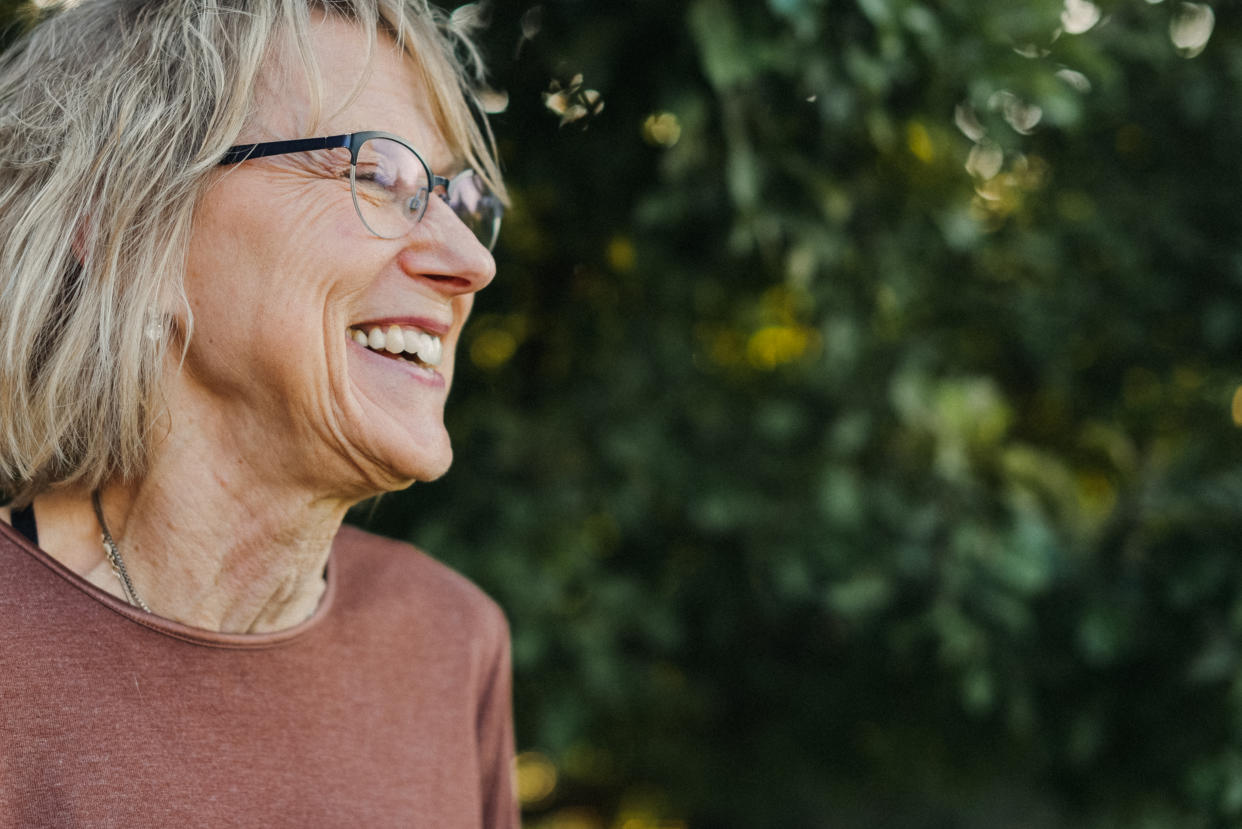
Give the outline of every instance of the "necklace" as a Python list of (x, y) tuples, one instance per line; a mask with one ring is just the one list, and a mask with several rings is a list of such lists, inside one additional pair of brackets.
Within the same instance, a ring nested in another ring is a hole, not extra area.
[(119, 548), (109, 532), (103, 513), (98, 490), (94, 490), (91, 495), (94, 508), (101, 531), (101, 539), (105, 552), (113, 571), (121, 583), (125, 599), (132, 605), (136, 606), (149, 613), (152, 612), (147, 604), (137, 595), (122, 558)]

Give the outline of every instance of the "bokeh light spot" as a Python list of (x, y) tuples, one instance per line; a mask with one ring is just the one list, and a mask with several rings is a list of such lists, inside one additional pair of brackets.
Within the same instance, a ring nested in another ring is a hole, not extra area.
[(472, 362), (477, 366), (484, 369), (493, 369), (498, 368), (510, 360), (516, 351), (517, 347), (517, 341), (513, 334), (503, 329), (491, 328), (482, 331), (476, 335), (470, 346), (469, 352)]
[(612, 238), (608, 244), (606, 251), (606, 258), (609, 265), (615, 272), (627, 272), (633, 269), (635, 262), (635, 249), (632, 241), (626, 237), (618, 236)]
[(478, 92), (478, 97), (479, 103), (484, 112), (491, 114), (497, 114), (505, 112), (509, 105), (509, 94), (505, 90), (483, 89)]
[(1004, 153), (1001, 147), (991, 141), (984, 140), (973, 147), (968, 156), (965, 167), (969, 174), (979, 179), (988, 180), (999, 174), (1003, 166), (1004, 160)]
[(1242, 385), (1236, 389), (1232, 398), (1231, 407), (1231, 413), (1233, 422), (1235, 426), (1242, 427)]
[(1022, 98), (1008, 90), (1000, 90), (989, 97), (988, 105), (991, 110), (1001, 112), (1007, 123), (1017, 132), (1024, 135), (1029, 134), (1036, 127), (1043, 117), (1043, 109), (1037, 105), (1025, 102)]
[(1100, 8), (1087, 0), (1066, 0), (1061, 16), (1061, 24), (1067, 34), (1078, 34), (1088, 31), (1099, 22), (1101, 15)]
[(770, 325), (759, 329), (751, 335), (747, 344), (747, 360), (754, 368), (769, 370), (797, 361), (807, 354), (812, 344), (812, 331), (801, 326), (785, 325)]
[(515, 760), (516, 786), (517, 796), (523, 806), (535, 805), (550, 796), (557, 786), (558, 776), (555, 765), (543, 754), (533, 751), (519, 753)]
[(1072, 69), (1067, 68), (1063, 68), (1054, 73), (1054, 74), (1077, 91), (1084, 94), (1090, 92), (1092, 87), (1090, 80), (1082, 73)]
[(560, 116), (560, 126), (575, 122), (580, 122), (599, 114), (604, 109), (604, 102), (598, 90), (585, 88), (583, 74), (577, 73), (564, 87), (558, 80), (552, 80), (547, 91), (542, 94), (544, 106), (551, 112)]
[(986, 135), (986, 131), (979, 121), (977, 115), (968, 103), (959, 103), (955, 109), (954, 120), (955, 124), (963, 134), (972, 140), (978, 142), (984, 139)]
[(1176, 14), (1170, 22), (1170, 39), (1182, 57), (1192, 58), (1200, 54), (1205, 48), (1214, 29), (1215, 17), (1211, 7), (1205, 4), (1193, 3), (1181, 3)]
[(935, 148), (930, 135), (926, 128), (921, 122), (913, 121), (907, 127), (907, 147), (914, 156), (924, 163), (931, 163), (935, 157)]
[(651, 113), (645, 120), (642, 129), (644, 140), (653, 146), (670, 147), (674, 146), (680, 138), (682, 129), (677, 116), (668, 112)]

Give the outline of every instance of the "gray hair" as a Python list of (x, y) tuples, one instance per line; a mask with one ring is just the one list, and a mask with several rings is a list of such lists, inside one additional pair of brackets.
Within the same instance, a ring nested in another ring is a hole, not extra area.
[(446, 141), (503, 196), (492, 138), (476, 98), (482, 71), (468, 34), (425, 0), (87, 0), (58, 10), (0, 58), (0, 420), (0, 490), (20, 505), (56, 485), (98, 486), (115, 475), (130, 480), (143, 475), (162, 406), (165, 362), (171, 342), (164, 310), (185, 305), (183, 277), (195, 207), (221, 157), (247, 124), (264, 61), (286, 34), (307, 75), (313, 111), (319, 109), (319, 75), (310, 39), (312, 10), (356, 22), (374, 46), (377, 31), (393, 36), (425, 80)]

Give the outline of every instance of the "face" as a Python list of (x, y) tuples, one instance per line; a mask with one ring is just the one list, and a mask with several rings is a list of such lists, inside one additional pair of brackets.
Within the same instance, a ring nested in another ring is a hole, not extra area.
[[(475, 295), (495, 274), (491, 254), (440, 198), (432, 198), (421, 221), (398, 239), (379, 239), (363, 226), (351, 201), (347, 152), (332, 150), (256, 159), (222, 169), (198, 207), (189, 254), (186, 285), (194, 328), (173, 395), (173, 417), (204, 431), (280, 482), (297, 482), (324, 493), (360, 497), (440, 476), (453, 456), (442, 416), (454, 368), (455, 348)], [(382, 36), (363, 87), (356, 86), (366, 67), (365, 36), (348, 23), (328, 17), (317, 21), (314, 43), (326, 89), (319, 122), (311, 124), (307, 96), (289, 94), (298, 87), (275, 58), (255, 108), (261, 115), (238, 143), (377, 130), (401, 135), (420, 152), (435, 174), (451, 176), (461, 168), (435, 123), (427, 91), (413, 66)], [(393, 327), (400, 329), (409, 353), (419, 341), (418, 360), (359, 344), (359, 334), (380, 330), (391, 347)], [(434, 364), (437, 339), (442, 357)]]

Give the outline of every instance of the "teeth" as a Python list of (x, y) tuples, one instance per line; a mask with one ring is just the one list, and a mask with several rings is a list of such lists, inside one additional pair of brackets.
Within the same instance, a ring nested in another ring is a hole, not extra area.
[(405, 351), (410, 354), (415, 355), (423, 362), (432, 366), (438, 366), (442, 357), (442, 344), (440, 339), (424, 332), (415, 332), (408, 329), (406, 333)]
[(405, 350), (405, 338), (402, 332), (402, 329), (395, 325), (390, 327), (386, 333), (384, 347), (387, 351), (394, 354), (398, 354)]
[(443, 355), (443, 347), (441, 338), (423, 331), (391, 325), (386, 330), (379, 327), (373, 327), (366, 331), (356, 328), (350, 329), (349, 336), (357, 343), (374, 351), (382, 351), (393, 354), (404, 353), (433, 368), (441, 363)]
[(423, 340), (426, 335), (422, 332), (416, 331), (409, 331), (406, 336), (405, 341), (405, 352), (413, 356), (418, 356), (423, 346)]

